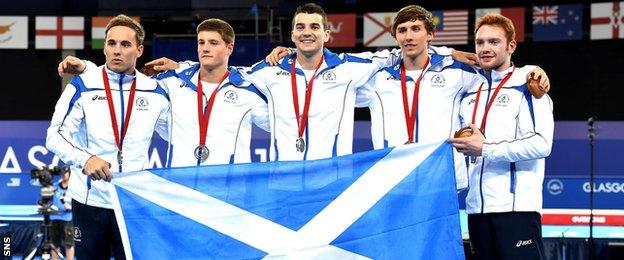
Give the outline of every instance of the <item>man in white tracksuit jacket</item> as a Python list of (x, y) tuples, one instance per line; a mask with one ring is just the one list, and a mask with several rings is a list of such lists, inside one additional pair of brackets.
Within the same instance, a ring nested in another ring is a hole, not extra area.
[(71, 165), (74, 174), (71, 175), (67, 194), (72, 200), (76, 254), (77, 259), (111, 259), (111, 249), (115, 259), (124, 259), (124, 252), (109, 193), (112, 184), (102, 181), (111, 179), (111, 171), (120, 173), (145, 169), (148, 165), (148, 151), (154, 131), (167, 138), (167, 118), (169, 111), (168, 95), (155, 81), (135, 70), (136, 60), (143, 52), (144, 31), (140, 24), (126, 16), (121, 15), (112, 19), (107, 26), (104, 51), (106, 58), (106, 64), (76, 77), (67, 85), (57, 103), (47, 135), (46, 147), (57, 155), (65, 163)]
[(473, 132), (472, 136), (464, 138), (453, 138), (449, 140), (459, 151), (474, 158), (469, 167), (470, 177), (466, 208), (471, 245), (477, 259), (543, 259), (544, 255), (541, 233), (542, 188), (545, 166), (545, 159), (551, 151), (554, 125), (552, 101), (548, 95), (538, 98), (531, 96), (525, 83), (528, 75), (534, 66), (516, 67), (511, 61), (511, 56), (516, 46), (514, 29), (511, 21), (504, 16), (489, 14), (478, 20), (475, 29), (476, 50), (482, 69), (480, 73), (486, 77), (489, 84), (484, 84), (471, 89), (462, 100), (461, 111), (461, 118), (464, 125), (470, 125)]

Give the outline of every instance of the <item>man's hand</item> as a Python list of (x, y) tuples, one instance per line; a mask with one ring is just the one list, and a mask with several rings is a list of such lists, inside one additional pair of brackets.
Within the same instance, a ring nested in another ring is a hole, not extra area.
[(161, 57), (161, 58), (151, 61), (145, 64), (143, 68), (140, 69), (140, 72), (148, 76), (152, 76), (161, 72), (169, 70), (174, 70), (179, 68), (179, 64), (176, 62), (170, 59), (165, 57)]
[(82, 73), (86, 68), (86, 63), (80, 59), (76, 57), (72, 56), (67, 56), (63, 61), (59, 63), (57, 70), (58, 73), (61, 77), (67, 74), (68, 75), (77, 75)]
[(481, 156), (482, 152), (483, 144), (484, 137), (482, 133), (474, 124), (470, 124), (470, 128), (472, 129), (473, 133), (471, 136), (462, 138), (451, 138), (447, 141), (450, 143), (458, 150), (458, 152), (462, 153), (468, 156)]
[(290, 54), (291, 54), (291, 50), (289, 48), (281, 46), (276, 46), (272, 51), (266, 58), (266, 62), (270, 64), (272, 66), (274, 66), (278, 64), (280, 59)]
[(453, 59), (470, 66), (478, 66), (479, 64), (477, 55), (474, 53), (459, 51), (453, 49), (451, 53), (451, 55)]
[[(542, 95), (546, 93), (550, 90), (550, 84), (549, 79), (544, 70), (539, 67), (532, 70), (527, 76), (527, 86), (529, 86), (530, 93), (537, 98), (541, 98)], [(534, 82), (539, 82), (536, 87)]]
[(100, 180), (111, 181), (110, 164), (102, 159), (96, 156), (91, 156), (87, 161), (83, 169), (83, 174), (89, 175), (95, 180)]

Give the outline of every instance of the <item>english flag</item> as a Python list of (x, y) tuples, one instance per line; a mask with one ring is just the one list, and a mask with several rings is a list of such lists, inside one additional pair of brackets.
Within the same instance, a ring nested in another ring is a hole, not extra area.
[(84, 49), (84, 17), (72, 17), (66, 16), (62, 17), (58, 16), (36, 16), (35, 47), (37, 49)]

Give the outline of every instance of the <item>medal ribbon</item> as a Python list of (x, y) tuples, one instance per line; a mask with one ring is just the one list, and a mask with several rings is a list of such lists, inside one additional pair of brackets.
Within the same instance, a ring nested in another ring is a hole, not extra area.
[(422, 70), (415, 84), (415, 89), (413, 95), (412, 105), (411, 107), (411, 112), (408, 107), (407, 85), (406, 78), (406, 70), (404, 64), (401, 65), (400, 74), (402, 93), (403, 104), (406, 124), (407, 128), (409, 142), (414, 142), (414, 131), (416, 116), (418, 108), (418, 98), (420, 83), (422, 79), (424, 72), (429, 63), (429, 57), (427, 57), (427, 60), (422, 68)]
[[(496, 88), (492, 96), (488, 102), (485, 109), (481, 124), (479, 129), (483, 132), (484, 132), (489, 111), (499, 92), (503, 85), (509, 80), (513, 73), (515, 69), (515, 67), (513, 67), (511, 72), (507, 73), (508, 74), (504, 77)], [(475, 124), (476, 112), (478, 107), (481, 91), (483, 86), (483, 82), (479, 87), (476, 98), (473, 112), (472, 117), (472, 124)]]
[[(122, 149), (123, 142), (129, 125), (129, 121), (132, 113), (132, 109), (134, 102), (134, 98), (136, 90), (136, 76), (130, 88), (130, 94), (127, 106), (127, 112), (124, 119), (124, 123), (123, 128), (121, 134), (119, 132), (119, 128), (117, 123), (115, 110), (108, 76), (106, 71), (103, 66), (102, 73), (109, 110), (112, 125), (116, 144), (119, 153), (121, 153)], [(121, 87), (119, 91), (124, 91)]]
[(323, 62), (323, 55), (321, 58), (316, 68), (312, 77), (309, 81), (306, 90), (305, 102), (304, 105), (303, 114), (299, 114), (299, 106), (297, 86), (296, 77), (296, 72), (295, 68), (296, 60), (293, 60), (291, 67), (291, 84), (293, 96), (293, 100), (294, 108), (298, 126), (298, 137), (302, 138), (304, 130), (307, 124), (308, 114), (310, 103), (313, 87), (313, 83), (316, 76), (318, 70)]
[(199, 145), (204, 146), (206, 142), (207, 132), (212, 109), (213, 107), (216, 94), (224, 80), (229, 76), (229, 70), (226, 71), (216, 88), (213, 91), (208, 101), (207, 107), (204, 110), (203, 101), (203, 88), (200, 75), (200, 72), (198, 72), (197, 95), (198, 123), (199, 121)]

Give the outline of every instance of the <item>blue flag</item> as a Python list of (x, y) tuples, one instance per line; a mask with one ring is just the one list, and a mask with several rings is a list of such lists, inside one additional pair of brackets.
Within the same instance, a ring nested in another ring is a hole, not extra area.
[(583, 31), (582, 24), (582, 4), (572, 4), (568, 5), (538, 6), (533, 6), (533, 41), (549, 41), (572, 40), (581, 40)]
[(452, 147), (447, 143), (417, 144), (313, 161), (277, 162), (148, 170), (134, 173), (125, 173), (114, 178), (112, 191), (116, 215), (128, 259), (258, 259), (268, 257), (283, 257), (297, 259), (464, 259), (454, 173)]

